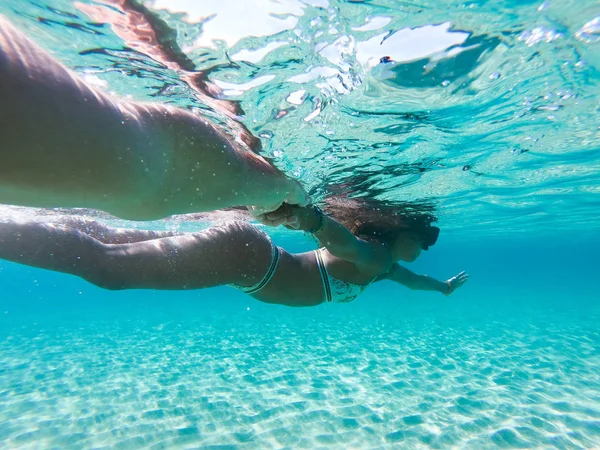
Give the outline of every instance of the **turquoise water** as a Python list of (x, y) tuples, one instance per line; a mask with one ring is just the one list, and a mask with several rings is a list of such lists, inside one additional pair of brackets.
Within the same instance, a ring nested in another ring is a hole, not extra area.
[[(600, 448), (600, 296), (598, 290), (600, 184), (599, 133), (600, 6), (597, 1), (434, 2), (290, 0), (249, 2), (164, 0), (143, 2), (165, 40), (171, 39), (167, 56), (149, 55), (114, 31), (106, 14), (120, 9), (110, 2), (51, 0), (36, 2), (10, 0), (0, 3), (0, 11), (71, 68), (100, 88), (136, 99), (162, 101), (197, 110), (225, 123), (224, 113), (185, 81), (186, 70), (203, 71), (220, 90), (219, 99), (239, 102), (246, 126), (262, 139), (263, 152), (279, 166), (302, 180), (317, 200), (335, 191), (413, 203), (436, 211), (442, 231), (440, 242), (409, 268), (443, 279), (467, 269), (472, 280), (453, 296), (414, 292), (384, 282), (371, 287), (356, 302), (301, 310), (262, 304), (226, 287), (192, 292), (105, 292), (73, 277), (0, 262), (0, 440), (5, 448), (357, 448)], [(306, 250), (315, 245), (299, 234), (274, 230), (273, 239), (288, 250)], [(181, 218), (134, 226), (196, 230), (208, 225)], [(378, 62), (389, 55), (393, 63)]]
[(600, 441), (600, 307), (597, 294), (595, 257), (600, 249), (600, 242), (581, 239), (553, 242), (517, 239), (512, 241), (444, 242), (419, 262), (419, 268), (439, 277), (447, 275), (449, 265), (470, 269), (473, 280), (453, 297), (411, 292), (386, 283), (373, 286), (355, 303), (318, 308), (297, 309), (261, 304), (227, 288), (181, 293), (135, 291), (108, 293), (72, 277), (2, 264), (3, 291), (0, 324), (0, 438), (11, 448), (579, 448), (596, 448)]

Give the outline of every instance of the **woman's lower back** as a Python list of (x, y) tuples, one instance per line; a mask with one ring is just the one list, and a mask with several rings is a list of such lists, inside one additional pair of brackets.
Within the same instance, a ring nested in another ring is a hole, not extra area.
[(252, 296), (262, 302), (281, 304), (289, 306), (315, 306), (325, 301), (323, 286), (321, 278), (313, 251), (299, 254), (291, 254), (280, 248), (281, 256), (277, 270), (267, 286)]

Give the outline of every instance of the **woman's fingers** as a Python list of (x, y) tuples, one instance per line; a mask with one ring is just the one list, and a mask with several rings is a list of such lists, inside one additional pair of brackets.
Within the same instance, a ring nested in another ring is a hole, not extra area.
[(249, 214), (254, 218), (260, 221), (259, 218), (260, 216), (264, 216), (269, 210), (270, 212), (269, 208), (266, 208), (258, 206), (248, 206), (247, 209)]
[(282, 219), (274, 220), (270, 218), (265, 214), (258, 214), (256, 209), (251, 210), (249, 206), (248, 210), (250, 214), (255, 220), (264, 225), (276, 227), (285, 222), (286, 219)]
[(275, 226), (283, 225), (291, 229), (298, 229), (300, 225), (300, 224), (297, 217), (296, 216), (293, 216), (289, 217), (282, 217), (275, 219), (272, 220), (266, 219), (271, 226)]
[(290, 207), (288, 204), (281, 202), (266, 206), (248, 206), (247, 208), (250, 215), (256, 218), (260, 215), (267, 215), (274, 214), (280, 211), (283, 211)]
[(294, 213), (292, 209), (289, 205), (284, 205), (281, 206), (281, 207), (274, 211), (266, 213), (265, 216), (270, 220), (278, 220), (287, 218), (291, 217)]
[(291, 227), (289, 228), (298, 229), (300, 225), (298, 218), (295, 216), (290, 216), (285, 223), (285, 225)]
[(268, 226), (275, 227), (282, 225), (284, 225), (289, 228), (298, 229), (300, 225), (299, 222), (298, 217), (293, 214), (293, 210), (287, 204), (275, 211), (266, 213), (258, 213), (259, 208), (252, 207), (248, 207), (248, 210), (252, 217), (260, 223)]
[(458, 286), (457, 287), (464, 285), (468, 280), (468, 274), (463, 273), (463, 274), (458, 277), (457, 282)]
[(295, 180), (291, 180), (291, 189), (284, 201), (289, 204), (294, 205), (305, 206), (310, 203), (310, 199), (307, 193), (299, 182)]
[(467, 278), (468, 280), (469, 275), (464, 271), (462, 272), (461, 272), (453, 278), (460, 280), (464, 280), (465, 282)]
[(464, 270), (457, 275), (451, 278), (449, 281), (451, 283), (454, 290), (460, 287), (467, 281), (468, 281), (469, 276)]
[(247, 209), (250, 215), (257, 220), (261, 221), (265, 220), (270, 221), (277, 221), (282, 218), (289, 217), (292, 213), (290, 205), (284, 204), (274, 205), (272, 207), (248, 206)]
[(288, 218), (283, 217), (283, 218), (274, 219), (270, 219), (263, 216), (263, 218), (260, 222), (266, 225), (273, 226), (271, 227), (276, 227), (281, 225), (288, 224)]

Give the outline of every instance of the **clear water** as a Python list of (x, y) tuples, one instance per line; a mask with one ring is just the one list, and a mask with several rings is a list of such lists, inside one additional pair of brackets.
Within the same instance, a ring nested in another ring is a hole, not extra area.
[[(600, 296), (598, 292), (600, 156), (600, 4), (596, 1), (358, 1), (294, 0), (212, 1), (159, 0), (144, 2), (172, 41), (169, 65), (152, 58), (100, 20), (98, 14), (119, 10), (108, 2), (50, 0), (39, 2), (4, 0), (0, 12), (90, 82), (123, 96), (179, 104), (225, 122), (223, 114), (185, 82), (185, 70), (203, 70), (221, 90), (220, 99), (240, 101), (244, 122), (262, 141), (265, 153), (282, 168), (302, 179), (317, 199), (342, 186), (358, 194), (435, 206), (443, 232), (440, 243), (410, 268), (443, 278), (468, 269), (472, 280), (452, 297), (408, 291), (387, 283), (375, 284), (355, 303), (299, 310), (261, 304), (225, 287), (195, 292), (105, 292), (72, 277), (0, 262), (0, 443), (9, 448), (600, 448)], [(312, 244), (296, 234), (275, 231), (274, 240), (290, 250), (308, 249)], [(207, 225), (178, 219), (143, 226), (194, 229)], [(379, 63), (382, 56), (390, 56), (394, 63)]]

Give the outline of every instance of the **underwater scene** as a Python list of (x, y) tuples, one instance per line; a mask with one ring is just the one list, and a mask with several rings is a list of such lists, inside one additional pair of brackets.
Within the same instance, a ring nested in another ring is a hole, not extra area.
[[(391, 206), (427, 219), (427, 229), (440, 228), (431, 243), (421, 241), (418, 260), (397, 257), (410, 272), (432, 276), (444, 289), (426, 289), (378, 278), (351, 301), (324, 301), (310, 307), (258, 300), (226, 284), (208, 288), (107, 288), (78, 273), (19, 260), (25, 252), (0, 258), (0, 448), (15, 449), (391, 449), (600, 448), (600, 3), (596, 0), (450, 0), (2, 0), (0, 15), (94, 89), (133, 102), (157, 102), (203, 117), (229, 135), (252, 135), (255, 152), (299, 184), (326, 214), (334, 198), (380, 205), (383, 217)], [(33, 223), (59, 230), (68, 218), (124, 230), (181, 235), (197, 233), (235, 221), (253, 224), (270, 238), (278, 258), (317, 250), (324, 213), (313, 235), (289, 228), (265, 226), (240, 208), (135, 221), (89, 208), (43, 207), (1, 201), (0, 223)], [(45, 247), (31, 241), (32, 251), (46, 252)], [(9, 154), (4, 143), (0, 150), (5, 165)], [(207, 264), (217, 264), (218, 256), (211, 252)]]

